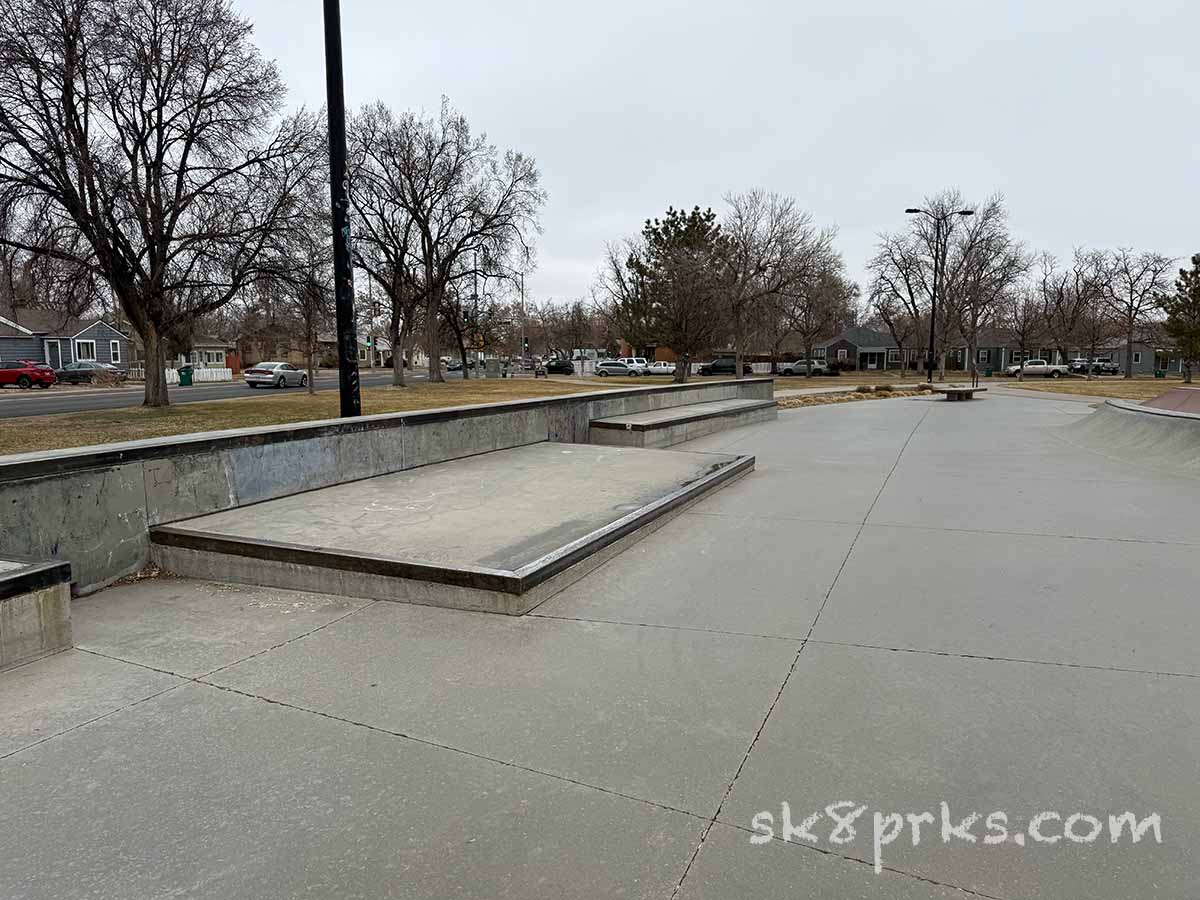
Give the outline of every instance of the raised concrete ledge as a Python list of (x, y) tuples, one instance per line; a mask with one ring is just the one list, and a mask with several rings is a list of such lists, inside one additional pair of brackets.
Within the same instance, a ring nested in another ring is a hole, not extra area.
[(18, 665), (70, 648), (72, 644), (70, 612), (70, 566), (65, 563), (3, 558), (0, 562), (0, 669)]
[(723, 399), (707, 402), (596, 419), (590, 423), (589, 442), (593, 444), (649, 448), (664, 448), (726, 429), (773, 420), (779, 415), (775, 400), (743, 399)]
[[(381, 479), (378, 485), (341, 486), (327, 501), (327, 522), (294, 521), (294, 514), (312, 508), (293, 497), (275, 501), (233, 522), (227, 513), (151, 529), (152, 557), (166, 569), (185, 576), (508, 614), (525, 613), (707, 494), (753, 470), (754, 457), (633, 450), (577, 447), (557, 451), (543, 445), (497, 454), (498, 459), (459, 460), (406, 477)], [(539, 517), (532, 530), (500, 535), (495, 512), (503, 506), (491, 486), (491, 469), (512, 467), (520, 479), (539, 472), (560, 452), (562, 467), (549, 474), (573, 481), (562, 489), (523, 480), (524, 510), (555, 509), (558, 518)], [(436, 498), (422, 515), (419, 534), (379, 524), (364, 531), (359, 505), (366, 494), (388, 509), (422, 493)], [(592, 521), (579, 521), (576, 509), (552, 502), (563, 494), (577, 496), (582, 484), (593, 478), (602, 457), (611, 460), (619, 486), (609, 491)], [(291, 521), (289, 535), (328, 537), (328, 544), (258, 539), (262, 523)], [(462, 537), (461, 524), (476, 516), (487, 531)], [(461, 535), (456, 546), (442, 548), (439, 535)], [(457, 495), (440, 488), (454, 482), (462, 487)], [(484, 565), (493, 559), (508, 565)]]
[(776, 401), (746, 400), (708, 402), (686, 406), (593, 420), (590, 424), (592, 428), (641, 431), (649, 431), (668, 427), (672, 425), (730, 416), (742, 412), (776, 408)]

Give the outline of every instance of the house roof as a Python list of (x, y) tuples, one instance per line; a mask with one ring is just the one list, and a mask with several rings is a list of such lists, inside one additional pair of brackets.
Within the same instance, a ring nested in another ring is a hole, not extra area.
[(859, 348), (895, 348), (896, 344), (891, 335), (861, 326), (852, 326), (844, 329), (838, 334), (818, 346), (826, 348), (843, 340)]
[(27, 307), (10, 307), (0, 308), (0, 335), (9, 336), (42, 336), (71, 338), (99, 323), (113, 327), (110, 323), (99, 317), (80, 318), (57, 310)]

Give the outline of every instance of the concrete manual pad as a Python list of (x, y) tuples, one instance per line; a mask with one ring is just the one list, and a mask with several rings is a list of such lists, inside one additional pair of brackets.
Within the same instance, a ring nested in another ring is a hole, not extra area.
[[(1196, 748), (1200, 743), (1200, 680), (1190, 677), (1121, 672), (808, 643), (720, 814), (724, 822), (748, 829), (758, 812), (769, 811), (781, 826), (782, 802), (788, 801), (795, 825), (834, 802), (850, 800), (866, 807), (850, 843), (831, 844), (832, 819), (826, 814), (811, 830), (819, 848), (873, 863), (873, 813), (933, 814), (935, 823), (924, 826), (919, 846), (912, 846), (911, 829), (881, 851), (884, 866), (999, 898), (1049, 897), (1066, 899), (1150, 897), (1190, 900), (1196, 896), (1195, 823), (1200, 820), (1200, 797), (1196, 794)], [(1109, 841), (1109, 814), (1160, 815), (1162, 840)], [(1063, 839), (1065, 821), (1079, 811), (1103, 822), (1103, 836), (1089, 844)], [(971, 831), (977, 840), (941, 837), (941, 801), (947, 802), (953, 826), (975, 811), (982, 816)], [(985, 845), (986, 817), (997, 810), (1009, 817), (1008, 841)], [(1058, 813), (1039, 834), (1060, 839), (1050, 844), (1015, 838), (1042, 811)], [(737, 854), (753, 860), (762, 849), (746, 841)]]
[[(279, 568), (300, 567), (313, 589), (349, 594), (351, 588), (332, 577), (328, 584), (319, 579), (321, 569), (450, 586), (468, 594), (440, 598), (418, 593), (368, 596), (505, 612), (524, 612), (528, 604), (491, 599), (497, 594), (520, 595), (554, 577), (753, 467), (753, 457), (552, 443), (542, 443), (457, 460), (294, 495), (153, 529), (152, 534), (161, 563), (182, 574), (222, 577), (222, 557), (252, 558), (263, 565), (223, 567), (227, 579), (292, 587), (294, 583), (270, 579), (289, 575)], [(471, 591), (479, 591), (485, 598), (477, 602)]]
[(381, 603), (306, 638), (223, 670), (206, 680), (245, 692), (558, 775), (700, 815), (711, 815), (729, 784), (796, 653), (796, 642), (744, 636), (527, 617), (517, 618)]
[(75, 602), (73, 611), (78, 647), (186, 677), (199, 676), (299, 637), (368, 605), (374, 601), (253, 586), (195, 581), (166, 577), (119, 586)]
[(139, 900), (169, 897), (275, 900), (462, 898), (466, 900), (592, 900), (599, 897), (659, 898), (669, 896), (705, 824), (694, 817), (556, 779), (198, 684), (192, 684), (0, 763), (0, 790), (11, 851), (0, 871), (0, 897), (13, 900)]

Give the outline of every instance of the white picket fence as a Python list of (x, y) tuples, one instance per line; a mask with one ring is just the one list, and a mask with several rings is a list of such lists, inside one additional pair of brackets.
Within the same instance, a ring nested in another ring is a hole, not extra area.
[[(232, 368), (193, 368), (193, 383), (210, 383), (233, 382)], [(128, 380), (144, 381), (145, 375), (144, 368), (137, 368), (131, 367), (128, 372)], [(167, 385), (179, 385), (178, 371), (174, 368), (167, 368), (165, 372)]]

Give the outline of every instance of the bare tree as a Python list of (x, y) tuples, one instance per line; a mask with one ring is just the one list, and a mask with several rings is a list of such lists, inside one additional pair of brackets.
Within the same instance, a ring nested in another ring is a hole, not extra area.
[(396, 118), (382, 103), (366, 109), (357, 121), (362, 134), (357, 144), (366, 162), (386, 186), (386, 192), (411, 219), (413, 232), (412, 257), (425, 304), (430, 381), (444, 381), (440, 365), (440, 322), (448, 288), (456, 281), (475, 276), (480, 271), (467, 260), (478, 259), (484, 271), (517, 250), (528, 259), (530, 235), (537, 230), (537, 214), (546, 200), (534, 159), (513, 150), (502, 154), (482, 134), (473, 136), (467, 121), (444, 100), (438, 116), (430, 116), (407, 112)]
[[(1028, 357), (1030, 348), (1036, 346), (1046, 332), (1045, 307), (1039, 285), (1032, 283), (1026, 278), (1014, 285), (1000, 298), (997, 308), (997, 321), (1005, 327), (1018, 346), (1022, 364)], [(1023, 366), (1017, 373), (1018, 381), (1023, 380)]]
[(802, 342), (806, 364), (806, 375), (811, 377), (813, 349), (817, 340), (835, 331), (839, 323), (851, 321), (859, 290), (857, 284), (846, 279), (841, 256), (831, 251), (815, 275), (798, 282), (784, 295), (786, 299), (784, 309), (789, 330)]
[(371, 282), (382, 290), (388, 301), (388, 332), (392, 350), (392, 384), (398, 387), (406, 386), (404, 362), (410, 358), (419, 322), (423, 320), (427, 291), (417, 256), (419, 237), (414, 221), (407, 208), (401, 184), (381, 165), (381, 156), (368, 150), (387, 133), (397, 127), (389, 109), (377, 103), (351, 118), (348, 129), (350, 165), (349, 192), (354, 218), (354, 265), (366, 273)]
[(958, 243), (954, 250), (955, 260), (951, 270), (955, 277), (954, 287), (959, 301), (952, 306), (956, 316), (955, 328), (965, 341), (970, 371), (975, 375), (978, 357), (978, 340), (980, 328), (994, 317), (998, 303), (1018, 282), (1030, 266), (1029, 260), (1020, 244), (1013, 239), (1008, 231), (1005, 212), (1001, 197), (993, 197), (979, 207), (960, 232)]
[(1159, 297), (1171, 288), (1170, 273), (1175, 261), (1161, 254), (1150, 252), (1138, 253), (1123, 247), (1110, 255), (1105, 266), (1104, 295), (1114, 317), (1120, 324), (1126, 345), (1125, 362), (1125, 378), (1132, 378), (1133, 347), (1139, 330), (1148, 324), (1153, 314), (1159, 307)]
[(49, 198), (56, 216), (76, 227), (86, 242), (87, 253), (67, 252), (42, 244), (23, 249), (71, 260), (103, 277), (143, 341), (147, 358), (145, 404), (158, 407), (168, 403), (164, 371), (167, 341), (189, 331), (195, 321), (230, 301), (241, 289), (261, 275), (267, 241), (289, 212), (303, 138), (314, 126), (313, 116), (293, 116), (272, 132), (285, 91), (275, 65), (263, 59), (250, 39), (251, 25), (220, 0), (8, 0), (0, 16), (0, 192), (34, 202)]
[[(1057, 260), (1051, 254), (1042, 254), (1040, 261), (1039, 289), (1042, 298), (1045, 333), (1065, 361), (1072, 345), (1084, 345), (1084, 335), (1089, 318), (1095, 317), (1097, 309), (1104, 297), (1106, 275), (1103, 254), (1076, 248), (1069, 266), (1060, 269)], [(1092, 374), (1089, 365), (1088, 378)]]
[(909, 232), (882, 236), (876, 255), (867, 263), (873, 279), (870, 291), (871, 307), (888, 329), (900, 352), (902, 369), (907, 367), (908, 354), (904, 351), (908, 348), (916, 349), (918, 357), (925, 357), (928, 308), (928, 287), (930, 282), (924, 269), (927, 261), (921, 251), (921, 245)]
[(756, 313), (756, 307), (768, 297), (786, 292), (805, 277), (811, 277), (832, 240), (832, 232), (817, 230), (808, 214), (800, 210), (792, 198), (759, 190), (731, 195), (726, 198), (730, 208), (722, 224), (723, 243), (722, 287), (734, 344), (736, 375), (741, 379), (747, 338)]
[(608, 244), (593, 294), (593, 310), (605, 320), (612, 331), (636, 348), (641, 347), (658, 339), (654, 323), (653, 301), (642, 268), (630, 263), (646, 256), (647, 249), (643, 238), (617, 244)]

